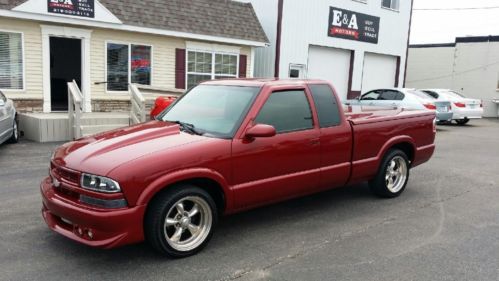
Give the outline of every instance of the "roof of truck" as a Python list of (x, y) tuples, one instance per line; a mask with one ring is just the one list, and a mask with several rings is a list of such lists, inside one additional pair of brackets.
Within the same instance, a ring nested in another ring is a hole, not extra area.
[(241, 79), (234, 79), (212, 80), (203, 82), (200, 84), (209, 85), (217, 85), (240, 86), (258, 86), (260, 87), (266, 85), (276, 86), (287, 85), (293, 86), (294, 85), (317, 84), (328, 84), (330, 83), (324, 80), (312, 79), (291, 79), (269, 78), (245, 78)]

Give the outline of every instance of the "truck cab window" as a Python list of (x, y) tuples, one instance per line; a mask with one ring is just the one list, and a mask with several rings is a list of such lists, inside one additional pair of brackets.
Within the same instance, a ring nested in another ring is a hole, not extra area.
[(339, 125), (341, 121), (340, 116), (338, 105), (334, 94), (332, 90), (329, 85), (325, 84), (318, 84), (314, 85), (309, 85), (318, 114), (320, 126), (321, 128), (325, 128)]
[(257, 123), (270, 125), (274, 126), (277, 132), (281, 133), (304, 130), (311, 129), (313, 128), (313, 119), (310, 105), (304, 90), (293, 90), (289, 91), (281, 91), (272, 93), (259, 113), (255, 121)]

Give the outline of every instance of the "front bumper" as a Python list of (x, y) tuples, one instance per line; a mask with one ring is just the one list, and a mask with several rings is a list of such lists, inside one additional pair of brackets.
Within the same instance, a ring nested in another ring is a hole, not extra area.
[(44, 219), (50, 229), (71, 239), (89, 246), (104, 248), (112, 248), (128, 244), (139, 242), (144, 240), (143, 226), (143, 219), (145, 212), (145, 206), (139, 206), (112, 210), (98, 209), (81, 205), (65, 198), (57, 193), (52, 186), (52, 182), (49, 176), (42, 181), (40, 186), (43, 204), (42, 213)]

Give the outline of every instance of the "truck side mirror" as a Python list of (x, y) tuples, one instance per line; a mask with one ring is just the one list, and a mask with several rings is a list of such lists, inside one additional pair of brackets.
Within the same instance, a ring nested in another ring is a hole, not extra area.
[(276, 130), (273, 126), (264, 124), (256, 124), (256, 125), (250, 128), (246, 131), (245, 138), (251, 139), (258, 138), (266, 138), (275, 136), (277, 134)]

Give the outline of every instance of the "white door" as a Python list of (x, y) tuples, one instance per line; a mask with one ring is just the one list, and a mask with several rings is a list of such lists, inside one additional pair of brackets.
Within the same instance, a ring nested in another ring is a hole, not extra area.
[(309, 46), (308, 71), (307, 79), (322, 79), (330, 82), (336, 90), (341, 100), (346, 100), (349, 89), (348, 88), (351, 52), (352, 51), (327, 47)]
[(362, 81), (362, 94), (375, 89), (392, 88), (395, 86), (395, 78), (397, 67), (397, 58), (394, 56), (383, 55), (371, 53), (366, 52), (364, 58), (364, 63)]

